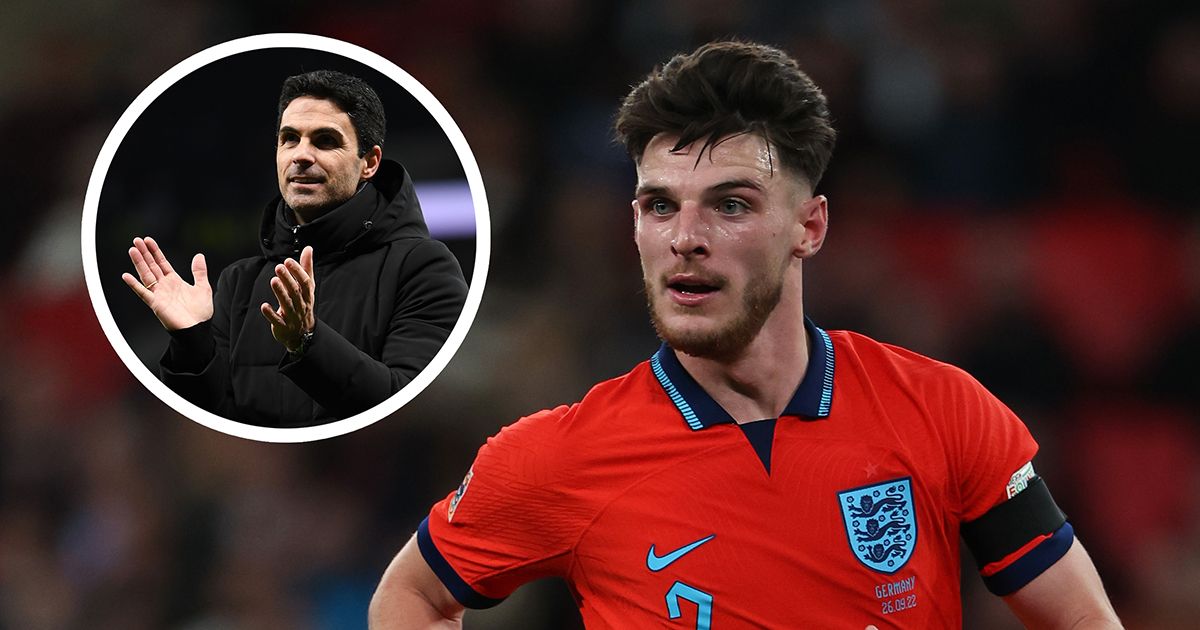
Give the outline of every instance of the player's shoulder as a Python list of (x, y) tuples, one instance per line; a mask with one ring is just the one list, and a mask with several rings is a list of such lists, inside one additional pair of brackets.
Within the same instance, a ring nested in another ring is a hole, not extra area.
[(576, 422), (589, 425), (595, 422), (611, 423), (614, 418), (626, 418), (660, 401), (662, 390), (651, 370), (648, 359), (637, 364), (627, 373), (598, 383), (591, 388), (578, 404)]
[(889, 383), (908, 390), (930, 394), (947, 393), (951, 391), (978, 390), (983, 389), (975, 378), (959, 367), (898, 345), (879, 341), (858, 332), (842, 330), (827, 331), (834, 345), (835, 369), (875, 384)]
[(548, 455), (568, 454), (593, 449), (602, 436), (622, 433), (625, 423), (638, 417), (638, 411), (654, 403), (654, 380), (647, 361), (643, 361), (625, 374), (597, 383), (577, 402), (539, 411), (521, 418), (505, 427), (489, 441), (489, 445), (526, 450), (531, 448), (548, 449)]
[[(838, 408), (839, 401), (869, 401), (882, 405), (895, 423), (907, 432), (925, 426), (933, 432), (918, 433), (936, 442), (967, 431), (982, 435), (1000, 426), (1004, 431), (1026, 431), (1012, 412), (977, 380), (961, 368), (894, 344), (884, 343), (858, 333), (843, 331), (831, 331), (835, 352), (834, 409)], [(923, 438), (909, 443), (918, 446), (924, 442)]]

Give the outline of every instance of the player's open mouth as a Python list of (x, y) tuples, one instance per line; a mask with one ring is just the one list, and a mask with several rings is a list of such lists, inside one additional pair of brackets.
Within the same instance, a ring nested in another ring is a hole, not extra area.
[(717, 291), (719, 287), (699, 281), (688, 280), (667, 283), (668, 288), (681, 293), (688, 294), (707, 294)]
[(722, 281), (715, 278), (708, 278), (686, 274), (676, 274), (667, 278), (665, 285), (669, 296), (673, 302), (682, 306), (700, 306), (721, 290)]

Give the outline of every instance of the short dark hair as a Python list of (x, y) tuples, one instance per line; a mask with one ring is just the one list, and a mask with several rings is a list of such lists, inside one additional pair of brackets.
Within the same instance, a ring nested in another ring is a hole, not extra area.
[(679, 54), (655, 69), (626, 96), (618, 112), (615, 123), (616, 138), (639, 164), (647, 145), (659, 132), (678, 134), (679, 140), (673, 150), (680, 150), (703, 137), (705, 150), (726, 136), (750, 132), (757, 133), (778, 150), (783, 165), (802, 175), (815, 187), (825, 170), (834, 146), (836, 133), (832, 126), (825, 96), (789, 55), (774, 47), (739, 41), (721, 41), (707, 43), (689, 54)]
[(357, 136), (358, 156), (363, 157), (374, 146), (382, 147), (386, 130), (386, 120), (383, 105), (375, 91), (362, 79), (336, 71), (319, 70), (288, 77), (284, 82), (280, 93), (276, 123), (276, 131), (280, 126), (283, 112), (294, 99), (305, 96), (331, 101), (349, 116)]

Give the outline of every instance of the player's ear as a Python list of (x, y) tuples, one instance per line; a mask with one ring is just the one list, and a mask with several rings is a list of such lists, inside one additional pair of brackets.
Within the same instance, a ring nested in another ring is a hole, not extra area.
[(363, 156), (364, 164), (360, 174), (360, 179), (369, 179), (374, 176), (380, 165), (382, 158), (382, 150), (380, 146), (376, 145)]
[(828, 209), (827, 198), (823, 195), (817, 195), (802, 202), (799, 207), (797, 219), (794, 225), (794, 244), (793, 255), (797, 258), (809, 258), (818, 252), (823, 244), (828, 229)]

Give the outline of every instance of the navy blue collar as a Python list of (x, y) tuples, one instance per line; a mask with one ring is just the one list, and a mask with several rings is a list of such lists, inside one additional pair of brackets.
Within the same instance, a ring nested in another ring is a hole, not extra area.
[[(679, 410), (689, 427), (697, 430), (724, 423), (734, 423), (733, 418), (696, 382), (679, 361), (673, 349), (664, 343), (650, 359), (651, 368), (663, 388)], [(804, 325), (811, 343), (808, 365), (803, 379), (787, 405), (782, 415), (799, 417), (811, 420), (828, 417), (832, 401), (834, 368), (834, 354), (832, 342), (828, 334), (805, 317)]]

